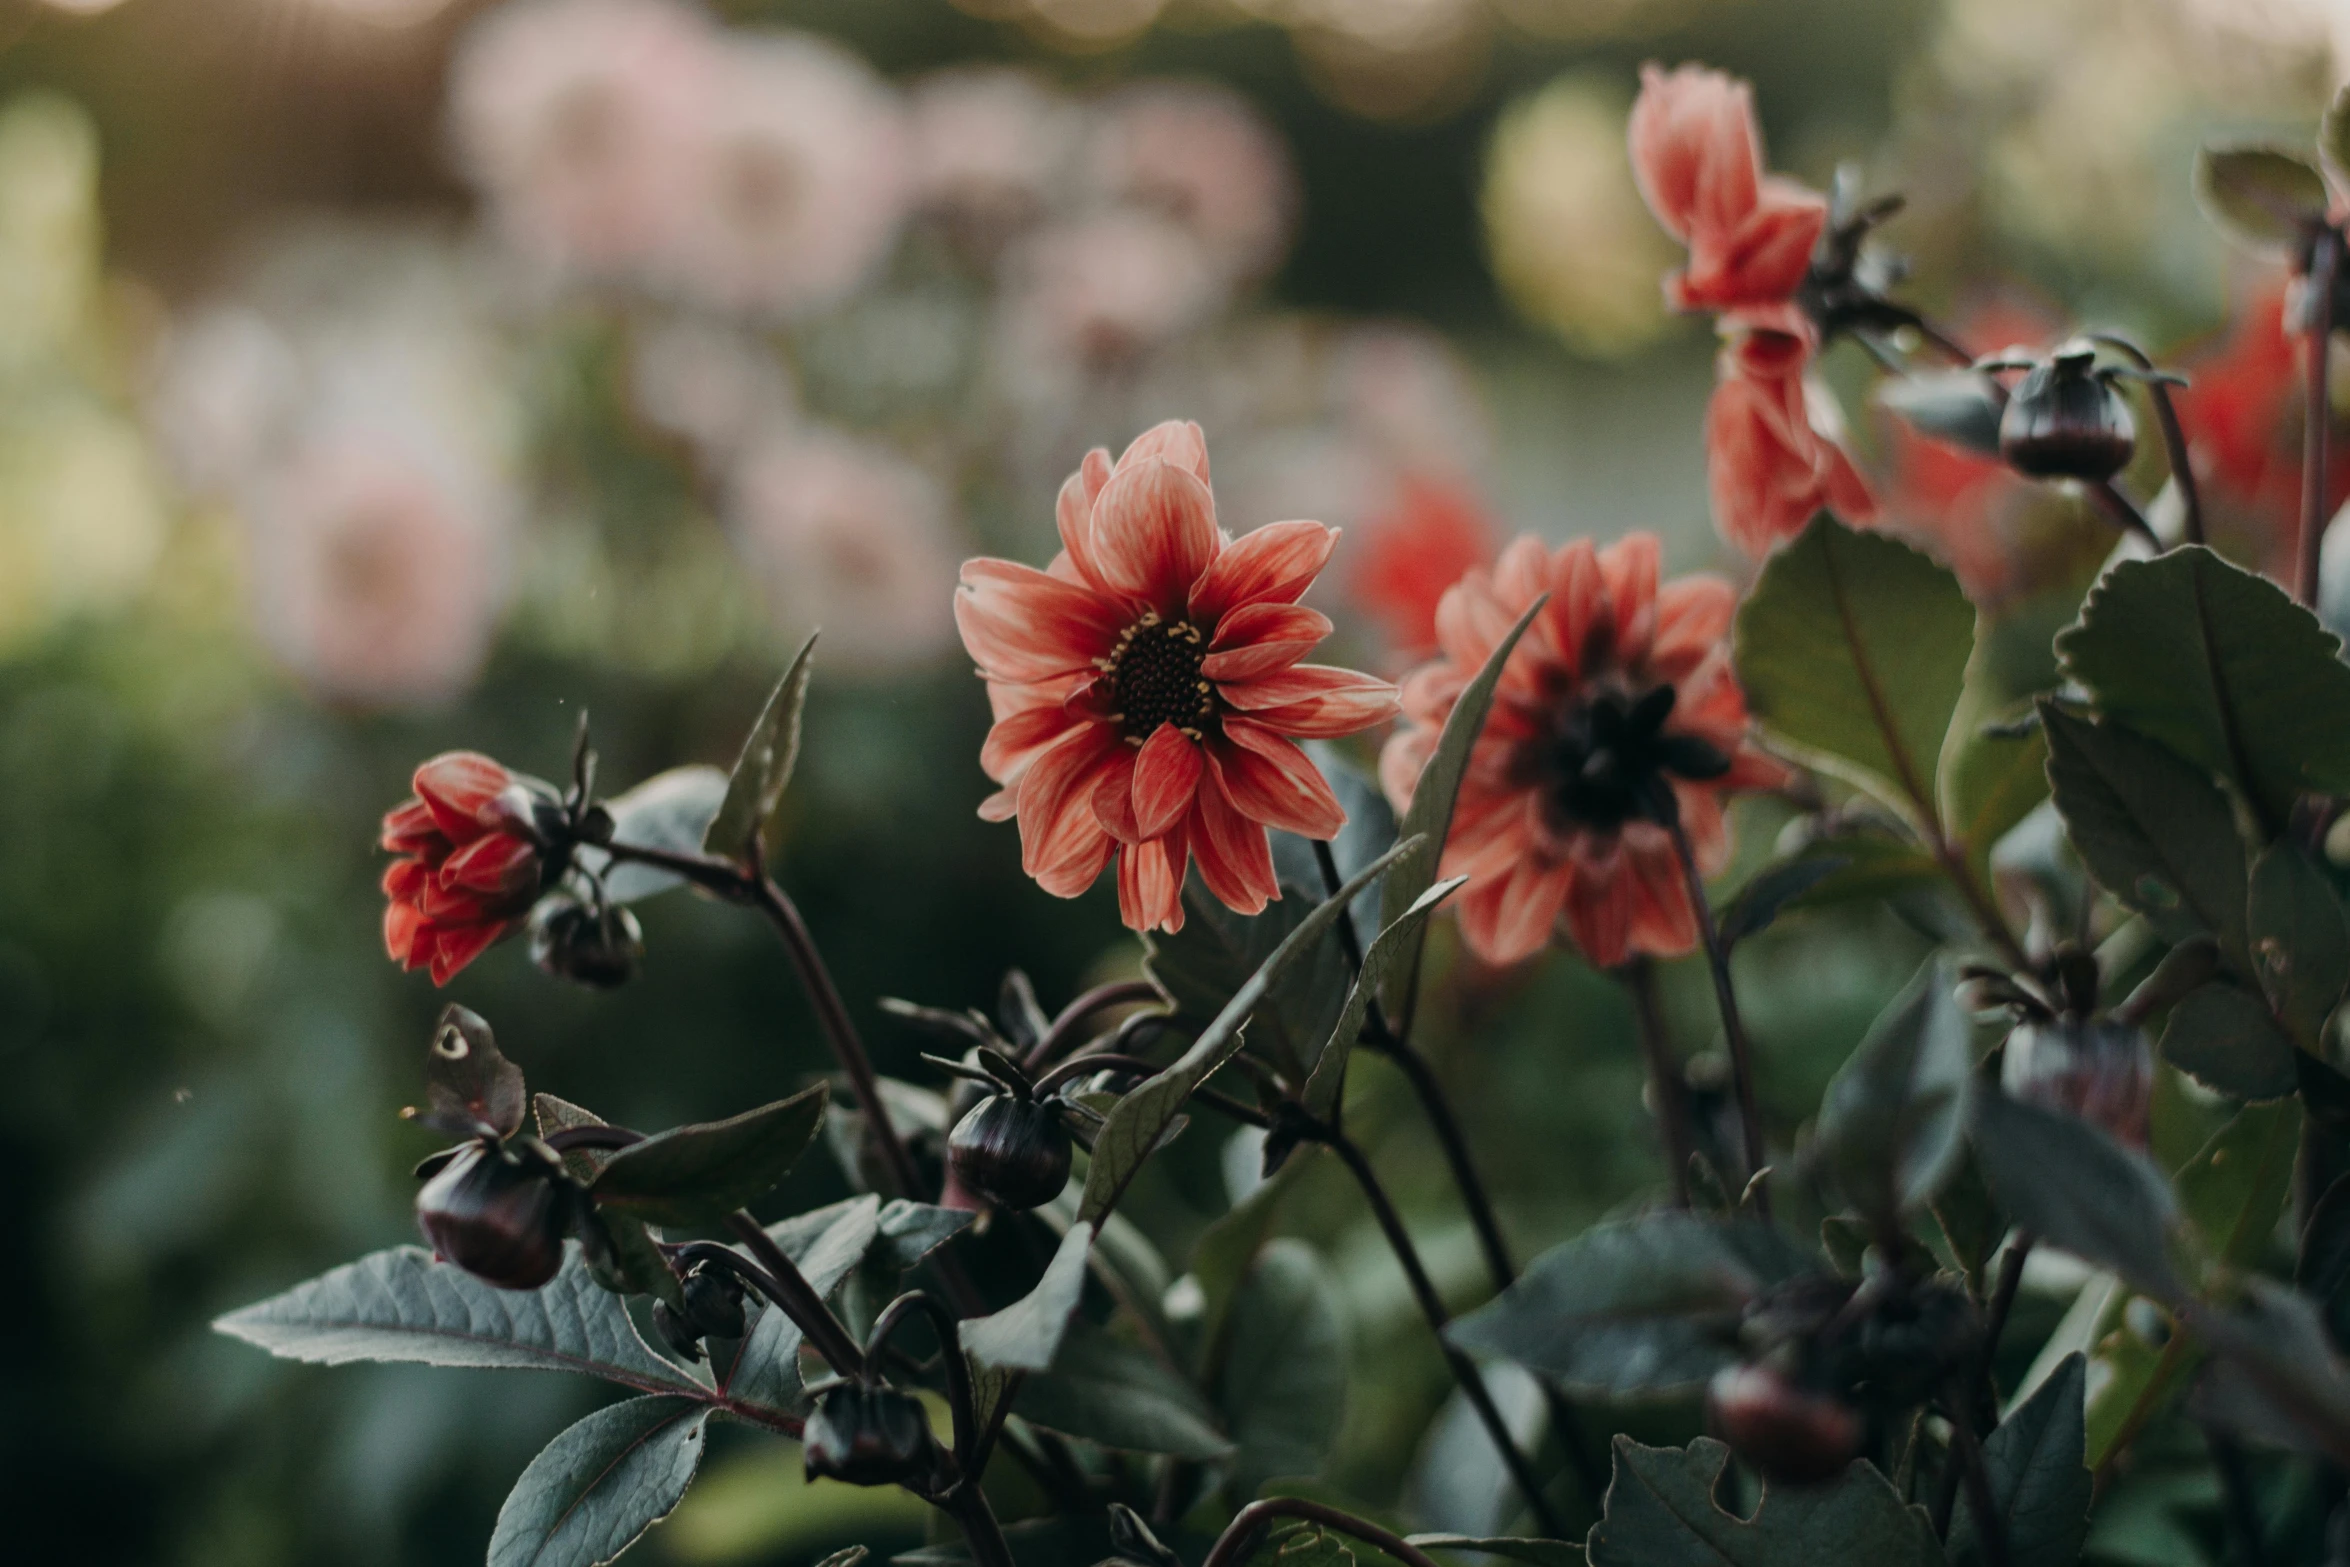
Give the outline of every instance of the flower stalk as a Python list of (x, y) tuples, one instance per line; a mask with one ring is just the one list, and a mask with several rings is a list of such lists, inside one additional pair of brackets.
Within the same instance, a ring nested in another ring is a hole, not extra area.
[(2335, 294), (2344, 241), (2340, 230), (2327, 224), (2314, 239), (2306, 283), (2306, 378), (2303, 465), (2295, 598), (2306, 607), (2317, 601), (2323, 538), (2327, 521), (2325, 510), (2330, 428), (2329, 359), (2331, 335), (2335, 324)]
[(1264, 1529), (1276, 1519), (1291, 1518), (1322, 1525), (1348, 1535), (1383, 1552), (1410, 1567), (1438, 1567), (1433, 1558), (1400, 1536), (1334, 1507), (1299, 1497), (1272, 1497), (1253, 1502), (1237, 1513), (1216, 1541), (1202, 1567), (1237, 1567), (1251, 1556)]
[(1733, 1084), (1739, 1110), (1747, 1183), (1751, 1186), (1757, 1213), (1768, 1222), (1771, 1210), (1767, 1183), (1754, 1184), (1768, 1164), (1756, 1094), (1752, 1051), (1736, 998), (1726, 947), (1690, 840), (1676, 810), (1663, 811), (1663, 823), (1672, 839), (1706, 955), (1731, 1061)]

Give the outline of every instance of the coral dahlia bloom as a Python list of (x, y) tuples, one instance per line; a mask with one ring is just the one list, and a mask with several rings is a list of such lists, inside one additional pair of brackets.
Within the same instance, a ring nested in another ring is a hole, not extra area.
[(408, 971), (429, 967), (435, 985), (443, 985), (496, 942), (519, 928), (547, 878), (549, 865), (532, 821), (533, 790), (502, 765), (476, 752), (450, 752), (426, 761), (413, 776), (415, 795), (384, 817), (380, 845), (400, 857), (387, 869), (382, 884), (389, 901), (383, 926), (387, 952)]
[(1750, 85), (1710, 69), (1687, 65), (1668, 73), (1652, 63), (1642, 68), (1642, 89), (1628, 123), (1629, 153), (1641, 194), (1662, 227), (1689, 247), (1689, 265), (1666, 279), (1667, 300), (1677, 309), (1726, 311), (1779, 304), (1791, 299), (1802, 282), (1828, 214), (1825, 199), (1795, 182), (1765, 174)]
[(1823, 424), (1832, 424), (1834, 407), (1807, 385), (1806, 370), (1813, 346), (1808, 333), (1757, 326), (1736, 336), (1719, 356), (1717, 386), (1709, 404), (1705, 428), (1709, 487), (1716, 527), (1734, 547), (1757, 557), (1800, 532), (1823, 507), (1852, 522), (1871, 518), (1875, 505), (1865, 481)]
[(1045, 570), (985, 557), (965, 563), (954, 607), (964, 643), (987, 682), (996, 721), (981, 753), (982, 768), (1003, 787), (980, 808), (986, 820), (1018, 819), (1025, 871), (1055, 896), (1076, 897), (1115, 859), (1122, 918), (1134, 930), (1180, 930), (1186, 861), (1196, 859), (1205, 887), (1229, 907), (1253, 915), (1278, 895), (1266, 828), (1327, 840), (1344, 824), (1345, 812), (1297, 739), (1348, 736), (1394, 715), (1396, 689), (1363, 673), (1300, 662), (1332, 629), (1327, 617), (1297, 602), (1330, 557), (1340, 531), (1309, 520), (1271, 523), (1234, 541), (1218, 529), (1204, 439), (1196, 423), (1166, 422), (1145, 433), (1114, 463), (1096, 448), (1062, 487), (1057, 514), (1063, 549)]
[(1531, 535), (1513, 541), (1490, 570), (1473, 569), (1448, 591), (1438, 610), (1439, 658), (1407, 677), (1401, 690), (1405, 721), (1381, 755), (1381, 783), (1399, 810), (1406, 807), (1455, 701), (1511, 626), (1542, 593), (1550, 596), (1507, 663), (1456, 801), (1440, 873), (1471, 877), (1456, 903), (1465, 940), (1488, 963), (1507, 964), (1540, 952), (1561, 922), (1593, 965), (1612, 967), (1634, 954), (1676, 955), (1696, 945), (1697, 927), (1669, 826), (1676, 819), (1687, 832), (1701, 872), (1720, 870), (1731, 852), (1722, 796), (1785, 782), (1786, 769), (1749, 746), (1747, 709), (1732, 670), (1727, 639), (1737, 596), (1728, 581), (1700, 574), (1660, 585), (1658, 541), (1638, 532), (1600, 550), (1585, 538), (1552, 551)]

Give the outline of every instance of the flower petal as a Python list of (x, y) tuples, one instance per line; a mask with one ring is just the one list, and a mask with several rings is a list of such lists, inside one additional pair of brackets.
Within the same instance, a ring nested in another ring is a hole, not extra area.
[(1088, 451), (1079, 468), (1070, 475), (1059, 493), (1056, 508), (1057, 527), (1067, 559), (1078, 580), (1105, 593), (1109, 588), (1094, 558), (1092, 542), (1093, 504), (1110, 477), (1110, 462), (1106, 450), (1098, 447)]
[(1192, 853), (1207, 890), (1226, 906), (1244, 915), (1255, 915), (1281, 895), (1265, 827), (1242, 814), (1230, 801), (1211, 773), (1196, 792), (1188, 833)]
[(1163, 723), (1141, 747), (1132, 775), (1132, 811), (1141, 838), (1158, 838), (1176, 827), (1188, 813), (1205, 768), (1201, 746), (1171, 723)]
[(491, 834), (453, 853), (437, 870), (442, 886), (495, 895), (515, 895), (536, 889), (540, 879), (541, 857), (538, 848), (526, 840), (510, 834)]
[(1297, 663), (1334, 629), (1328, 617), (1313, 609), (1294, 604), (1259, 602), (1233, 610), (1218, 622), (1201, 672), (1212, 681), (1251, 680)]
[(493, 759), (480, 753), (459, 751), (438, 755), (417, 768), (413, 781), (414, 792), (423, 801), (441, 832), (461, 844), (500, 824), (501, 818), (494, 806), (498, 796), (516, 782), (512, 773)]
[(1013, 712), (998, 719), (987, 735), (980, 754), (980, 766), (991, 780), (1009, 783), (1040, 752), (1055, 742), (1077, 721), (1057, 704)]
[(1171, 619), (1183, 616), (1188, 594), (1221, 549), (1211, 491), (1188, 470), (1164, 461), (1152, 460), (1120, 465), (1094, 505), (1092, 541), (1095, 564), (1115, 592), (1157, 608)]
[(1117, 470), (1154, 461), (1163, 461), (1189, 472), (1204, 486), (1212, 486), (1208, 453), (1203, 431), (1196, 421), (1168, 420), (1156, 425), (1136, 438), (1119, 458), (1116, 465)]
[(1106, 832), (1123, 844), (1137, 844), (1147, 836), (1137, 822), (1134, 803), (1134, 788), (1137, 748), (1121, 744), (1099, 768), (1092, 785), (1091, 805), (1095, 818)]
[(1223, 743), (1208, 746), (1209, 760), (1224, 791), (1241, 814), (1264, 824), (1323, 841), (1333, 837), (1346, 821), (1346, 813), (1320, 771), (1295, 743), (1262, 725), (1236, 715), (1223, 721)]
[(1292, 736), (1339, 739), (1395, 717), (1401, 707), (1397, 688), (1385, 681), (1350, 670), (1303, 664), (1255, 681), (1219, 687), (1226, 701), (1268, 728)]
[(1169, 835), (1126, 846), (1120, 850), (1117, 879), (1122, 922), (1136, 931), (1179, 932), (1184, 922), (1181, 892), (1187, 854), (1184, 833), (1179, 829)]
[(1101, 769), (1120, 745), (1114, 733), (1101, 726), (1087, 725), (1072, 730), (1061, 742), (1039, 754), (1024, 773), (1018, 786), (1017, 805), (1024, 872), (1044, 883), (1046, 871), (1091, 851), (1093, 838), (1104, 836), (1091, 808), (1091, 794)]
[(460, 971), (516, 928), (512, 921), (439, 930), (429, 966), (435, 986), (444, 986)]
[(1540, 863), (1529, 858), (1521, 860), (1496, 878), (1472, 881), (1463, 893), (1459, 908), (1461, 934), (1479, 958), (1492, 965), (1510, 965), (1535, 955), (1549, 946), (1574, 873), (1567, 865)]
[(1129, 617), (1123, 606), (1081, 585), (1064, 581), (1016, 562), (979, 558), (965, 562), (955, 602), (956, 620), (968, 653), (989, 679), (1010, 682), (1040, 681), (1091, 670), (1093, 659), (1106, 655)]
[(412, 797), (383, 817), (379, 842), (381, 848), (395, 853), (423, 854), (434, 859), (446, 854), (452, 845), (439, 828), (430, 807), (422, 798)]
[(1195, 623), (1220, 627), (1223, 617), (1242, 606), (1264, 602), (1292, 603), (1303, 594), (1329, 560), (1341, 531), (1314, 521), (1287, 521), (1268, 524), (1241, 536), (1219, 554), (1205, 576), (1192, 588), (1188, 610)]

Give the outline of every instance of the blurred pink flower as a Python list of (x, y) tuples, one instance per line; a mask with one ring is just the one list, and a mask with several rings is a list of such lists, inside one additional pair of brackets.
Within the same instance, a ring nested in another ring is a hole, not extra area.
[(1114, 211), (1038, 230), (1013, 256), (1005, 299), (1005, 327), (1015, 359), (1048, 371), (1105, 372), (1123, 365), (1209, 318), (1226, 298), (1218, 276), (1191, 235), (1173, 223), (1147, 213)]
[(674, 0), (514, 0), (469, 29), (450, 72), (450, 113), (458, 154), (466, 173), (490, 198), (496, 222), (523, 253), (566, 270), (604, 277), (635, 272), (660, 250), (681, 218), (698, 123), (712, 92), (719, 61), (715, 38), (702, 13)]
[(770, 317), (798, 316), (831, 305), (853, 291), (890, 249), (905, 212), (909, 170), (903, 110), (892, 92), (861, 60), (806, 34), (739, 34), (729, 45), (703, 113), (698, 150), (682, 172), (687, 219), (675, 230), (662, 267), (664, 278), (702, 302)]
[(307, 684), (328, 698), (369, 706), (429, 705), (456, 697), (474, 680), (487, 655), (504, 592), (509, 500), (489, 476), (472, 471), (457, 453), (392, 427), (338, 423), (299, 440), (281, 465), (256, 488), (251, 508), (251, 581), (260, 633), (272, 650)]
[(727, 484), (726, 515), (738, 548), (759, 580), (779, 619), (794, 636), (821, 627), (827, 667), (877, 673), (925, 662), (942, 652), (954, 639), (952, 600), (960, 553), (949, 526), (947, 498), (929, 475), (886, 446), (825, 427), (777, 431), (748, 448)]
[(254, 309), (218, 305), (174, 329), (162, 347), (147, 401), (148, 418), (156, 441), (176, 478), (191, 491), (216, 498), (234, 491), (285, 438), (300, 406), (302, 370), (295, 350), (278, 328)]
[(1126, 89), (1106, 103), (1089, 158), (1097, 187), (1108, 196), (1160, 212), (1189, 230), (1221, 271), (1238, 281), (1258, 278), (1273, 271), (1287, 250), (1298, 205), (1296, 177), (1281, 137), (1245, 99), (1223, 87), (1201, 82), (1152, 82)]
[(915, 85), (909, 103), (916, 200), (921, 207), (943, 218), (957, 238), (984, 256), (992, 256), (1010, 237), (1044, 217), (1073, 162), (1081, 124), (1074, 104), (1029, 73), (1008, 68), (965, 68), (938, 73)]
[(708, 322), (680, 318), (651, 325), (634, 338), (628, 384), (634, 409), (647, 423), (686, 442), (700, 461), (726, 461), (757, 429), (795, 416), (798, 398), (789, 371), (773, 352), (751, 335)]
[(1489, 468), (1493, 441), (1489, 413), (1467, 366), (1450, 342), (1434, 330), (1395, 323), (1378, 323), (1354, 328), (1343, 339), (1333, 365), (1333, 397), (1348, 425), (1398, 470), (1426, 478), (1468, 478)]

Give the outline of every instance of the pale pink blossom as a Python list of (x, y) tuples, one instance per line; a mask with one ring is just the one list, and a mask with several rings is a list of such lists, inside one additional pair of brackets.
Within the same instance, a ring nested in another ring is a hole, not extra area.
[(1109, 197), (1159, 212), (1188, 229), (1219, 269), (1235, 280), (1256, 279), (1273, 271), (1288, 248), (1298, 205), (1296, 177), (1281, 137), (1245, 99), (1223, 87), (1203, 82), (1153, 82), (1124, 90), (1105, 105), (1089, 159), (1096, 187)]
[(892, 247), (905, 212), (910, 177), (903, 109), (893, 92), (861, 61), (825, 41), (795, 33), (740, 34), (730, 43), (703, 114), (698, 149), (683, 173), (686, 220), (676, 231), (663, 270), (668, 281), (705, 304), (775, 318), (798, 316), (835, 304), (861, 284)]
[(915, 85), (909, 100), (914, 186), (918, 205), (943, 219), (957, 237), (984, 255), (992, 255), (1008, 238), (1042, 218), (1066, 183), (1076, 156), (1082, 125), (1078, 109), (1066, 98), (1028, 72), (1006, 68), (963, 68), (936, 74)]
[(1030, 364), (1096, 373), (1121, 366), (1206, 321), (1224, 302), (1225, 294), (1215, 270), (1187, 231), (1164, 218), (1133, 211), (1109, 211), (1036, 231), (1012, 258), (1005, 300), (1005, 327), (1015, 357)]
[(678, 318), (647, 327), (633, 342), (629, 371), (631, 401), (638, 414), (654, 427), (681, 439), (706, 463), (726, 460), (759, 428), (789, 420), (797, 410), (797, 395), (789, 371), (773, 352), (750, 334), (705, 321)]
[(302, 371), (294, 348), (275, 324), (250, 307), (227, 305), (213, 307), (173, 330), (161, 349), (147, 403), (148, 422), (171, 473), (191, 492), (215, 498), (232, 493), (285, 441), (300, 407)]
[(561, 269), (602, 277), (636, 273), (661, 249), (686, 213), (687, 181), (700, 123), (718, 74), (719, 48), (703, 13), (676, 0), (514, 0), (468, 30), (450, 72), (450, 115), (459, 159), (467, 175), (486, 193), (499, 228), (525, 254)]
[(954, 641), (952, 602), (960, 554), (949, 523), (947, 498), (932, 477), (888, 447), (830, 428), (780, 430), (750, 445), (729, 479), (725, 508), (730, 531), (788, 635), (822, 629), (825, 667), (881, 674), (933, 659)]

